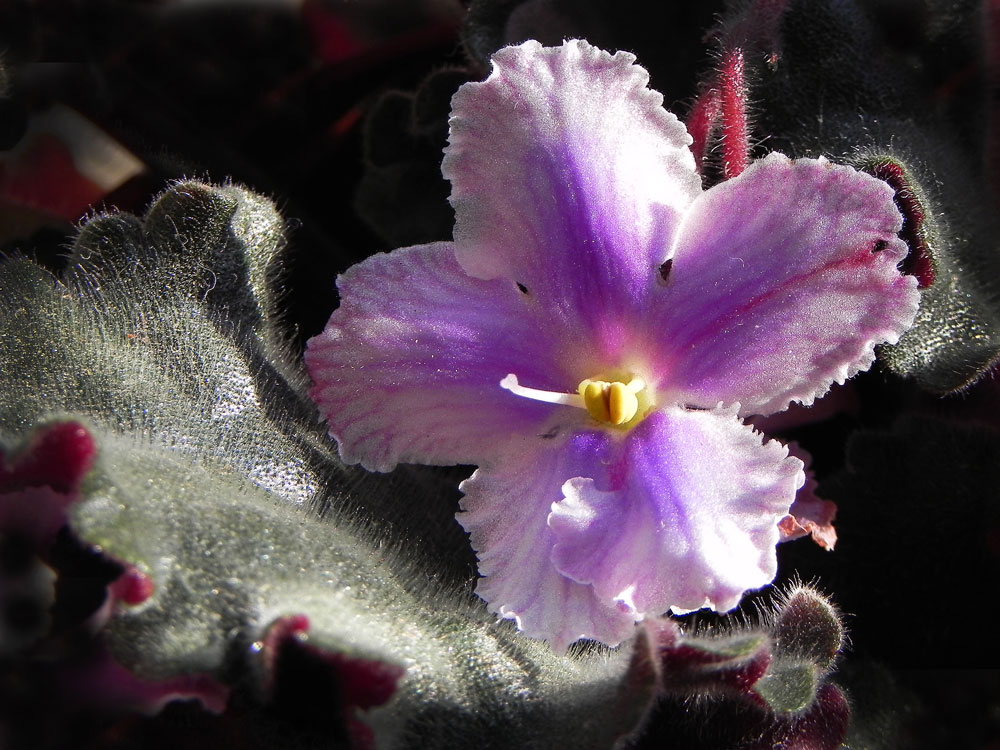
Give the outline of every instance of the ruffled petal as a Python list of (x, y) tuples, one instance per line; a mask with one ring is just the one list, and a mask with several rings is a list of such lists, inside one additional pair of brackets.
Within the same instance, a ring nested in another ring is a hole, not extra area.
[(781, 542), (791, 541), (810, 534), (814, 542), (824, 549), (832, 551), (837, 543), (837, 532), (833, 525), (838, 509), (833, 501), (825, 500), (816, 495), (817, 483), (811, 470), (812, 458), (808, 452), (794, 441), (787, 445), (790, 454), (799, 458), (804, 464), (806, 480), (804, 484), (798, 491), (796, 497), (789, 510), (789, 514), (779, 522), (779, 531), (781, 535)]
[(607, 488), (586, 477), (570, 479), (563, 488), (565, 499), (553, 504), (548, 523), (557, 540), (551, 556), (556, 568), (575, 581), (592, 584), (598, 596), (609, 602), (621, 602), (633, 608), (637, 616), (658, 615), (669, 609), (692, 610), (707, 606), (724, 612), (736, 606), (745, 591), (763, 586), (775, 578), (779, 520), (786, 515), (804, 476), (801, 462), (775, 441), (762, 442), (761, 436), (735, 418), (735, 410), (696, 411), (672, 408), (650, 415), (621, 442), (609, 473), (612, 482)]
[(896, 341), (913, 321), (919, 298), (914, 277), (901, 276), (895, 265), (905, 256), (906, 246), (896, 235), (902, 223), (889, 186), (880, 180), (822, 159), (793, 161), (774, 153), (738, 176), (703, 193), (692, 205), (681, 230), (661, 303), (652, 308), (652, 322), (671, 354), (661, 364), (675, 401), (709, 407), (719, 402), (742, 402), (742, 415), (774, 413), (787, 407), (792, 400), (809, 404), (831, 386), (871, 366), (875, 344)]
[(553, 567), (550, 556), (555, 539), (546, 522), (551, 504), (561, 498), (561, 487), (569, 477), (585, 475), (601, 468), (600, 455), (603, 445), (597, 433), (586, 433), (544, 440), (532, 439), (513, 444), (494, 462), (478, 470), (459, 487), (465, 493), (457, 519), (470, 534), (472, 545), (478, 553), (480, 578), (476, 591), (501, 617), (514, 619), (526, 635), (547, 640), (558, 653), (579, 638), (592, 638), (614, 646), (633, 632), (634, 615), (624, 609), (599, 602), (591, 586), (568, 580)]
[(327, 420), (345, 463), (360, 463), (370, 470), (389, 471), (400, 461), (433, 464), (480, 463), (495, 452), (496, 445), (517, 434), (548, 430), (554, 413), (551, 405), (517, 397), (499, 387), (500, 380), (514, 372), (526, 383), (539, 388), (565, 390), (572, 377), (559, 369), (560, 347), (548, 337), (534, 307), (511, 283), (470, 278), (457, 264), (451, 244), (441, 243), (376, 255), (351, 268), (337, 280), (342, 302), (321, 334), (308, 341), (305, 362), (314, 384), (310, 394)]
[(822, 499), (808, 493), (804, 498), (797, 498), (790, 509), (789, 514), (779, 522), (779, 530), (782, 536), (781, 542), (790, 541), (809, 535), (815, 543), (824, 549), (832, 551), (837, 543), (837, 533), (833, 523), (838, 508), (834, 502)]
[(701, 190), (684, 125), (662, 107), (662, 95), (647, 88), (648, 75), (625, 51), (612, 55), (577, 39), (552, 49), (532, 41), (496, 52), (491, 75), (483, 82), (464, 85), (453, 98), (450, 141), (442, 169), (452, 184), (451, 201), (456, 211), (455, 243), (458, 260), (469, 273), (480, 278), (504, 278), (521, 283), (564, 325), (594, 329), (606, 324), (616, 327), (619, 314), (645, 297), (656, 282), (657, 268), (667, 256), (681, 214)]

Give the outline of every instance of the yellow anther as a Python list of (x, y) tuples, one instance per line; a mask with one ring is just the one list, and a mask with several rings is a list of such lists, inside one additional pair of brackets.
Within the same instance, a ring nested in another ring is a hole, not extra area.
[(623, 383), (613, 381), (608, 388), (608, 407), (610, 415), (609, 421), (613, 424), (620, 425), (630, 421), (637, 413), (639, 404), (635, 393)]
[(622, 425), (632, 420), (638, 411), (639, 403), (636, 393), (645, 386), (640, 379), (635, 378), (628, 384), (618, 381), (611, 382), (587, 379), (581, 382), (578, 391), (583, 398), (586, 407), (591, 416), (598, 421), (615, 425)]
[(585, 380), (581, 385), (580, 392), (584, 399), (585, 406), (592, 417), (601, 422), (610, 422), (610, 413), (608, 400), (606, 397), (606, 390), (609, 384), (603, 381), (595, 381)]

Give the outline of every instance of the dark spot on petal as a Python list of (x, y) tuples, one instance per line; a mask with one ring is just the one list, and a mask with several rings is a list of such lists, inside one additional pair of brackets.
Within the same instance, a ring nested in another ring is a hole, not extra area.
[(872, 248), (872, 253), (877, 253), (883, 251), (888, 245), (887, 241), (879, 239), (875, 242)]
[(669, 276), (672, 268), (673, 261), (672, 259), (668, 259), (661, 264), (658, 270), (661, 282), (665, 283), (669, 280)]
[(917, 277), (919, 288), (925, 288), (934, 283), (935, 273), (931, 247), (925, 222), (927, 213), (917, 187), (904, 166), (900, 163), (888, 157), (880, 157), (860, 166), (860, 169), (886, 182), (895, 190), (894, 201), (903, 217), (903, 224), (898, 236), (907, 244), (909, 252), (900, 265), (900, 272)]
[(540, 438), (545, 439), (553, 439), (558, 436), (559, 432), (560, 432), (558, 427), (554, 427), (546, 432), (539, 435)]
[(524, 284), (520, 282), (516, 282), (516, 285), (521, 293), (527, 296), (529, 293), (528, 289)]

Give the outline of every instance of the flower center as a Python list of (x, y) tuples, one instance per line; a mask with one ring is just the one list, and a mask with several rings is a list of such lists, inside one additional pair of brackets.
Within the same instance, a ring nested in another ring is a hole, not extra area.
[(580, 382), (575, 393), (562, 393), (521, 386), (515, 374), (509, 374), (499, 383), (502, 387), (518, 396), (535, 400), (585, 409), (599, 423), (627, 429), (632, 427), (644, 418), (652, 404), (651, 395), (644, 380), (632, 373), (617, 377), (612, 374), (609, 379), (587, 378)]
[(631, 421), (637, 414), (639, 407), (637, 394), (645, 389), (645, 382), (637, 376), (632, 376), (628, 382), (585, 379), (578, 385), (578, 393), (583, 398), (586, 409), (596, 420), (618, 426)]

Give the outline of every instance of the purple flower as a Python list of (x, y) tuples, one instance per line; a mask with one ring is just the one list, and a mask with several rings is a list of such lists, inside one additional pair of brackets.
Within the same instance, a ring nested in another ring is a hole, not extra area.
[(531, 42), (498, 51), (488, 80), (463, 86), (454, 97), (450, 139), (443, 166), (456, 212), (455, 240), (379, 254), (348, 270), (338, 281), (342, 301), (323, 333), (310, 341), (305, 360), (315, 385), (312, 390), (345, 461), (386, 472), (400, 462), (476, 464), (458, 516), (480, 558), (478, 593), (499, 614), (560, 650), (581, 636), (616, 645), (647, 615), (709, 607), (731, 610), (745, 592), (774, 579), (779, 527), (804, 479), (802, 463), (741, 421), (813, 399), (872, 363), (876, 343), (896, 340), (914, 318), (918, 299), (915, 281), (895, 268), (907, 249), (896, 235), (902, 222), (886, 183), (823, 159), (792, 161), (777, 153), (753, 164), (740, 176), (702, 192), (684, 126), (669, 112), (630, 53), (608, 54), (579, 40), (553, 49)]

